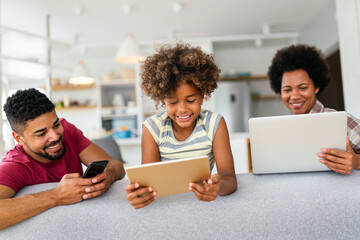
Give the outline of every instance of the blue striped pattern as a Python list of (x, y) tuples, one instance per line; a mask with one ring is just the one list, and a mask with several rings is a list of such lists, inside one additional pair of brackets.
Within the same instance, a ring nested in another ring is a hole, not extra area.
[(214, 137), (221, 118), (223, 117), (216, 113), (206, 110), (202, 110), (198, 116), (196, 125), (191, 135), (185, 141), (179, 141), (175, 139), (172, 127), (172, 122), (166, 111), (157, 114), (145, 120), (144, 124), (152, 135), (159, 148), (160, 156), (161, 161), (165, 161), (207, 155), (209, 158), (210, 170), (212, 170), (214, 165), (214, 158), (212, 148)]

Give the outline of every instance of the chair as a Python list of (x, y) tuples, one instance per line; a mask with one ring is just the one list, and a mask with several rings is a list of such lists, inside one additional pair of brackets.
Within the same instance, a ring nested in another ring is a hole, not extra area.
[(100, 147), (113, 158), (117, 160), (119, 160), (123, 163), (126, 163), (123, 159), (121, 155), (120, 147), (113, 138), (98, 138), (100, 139), (95, 139), (91, 141)]

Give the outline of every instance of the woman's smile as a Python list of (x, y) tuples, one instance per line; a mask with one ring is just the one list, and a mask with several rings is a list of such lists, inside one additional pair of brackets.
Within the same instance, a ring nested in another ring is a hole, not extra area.
[(302, 114), (309, 113), (315, 104), (316, 100), (316, 94), (319, 90), (319, 87), (315, 87), (313, 81), (309, 76), (306, 71), (301, 69), (288, 72), (284, 72), (282, 79), (281, 88), (281, 96), (283, 101), (287, 108), (295, 114)]

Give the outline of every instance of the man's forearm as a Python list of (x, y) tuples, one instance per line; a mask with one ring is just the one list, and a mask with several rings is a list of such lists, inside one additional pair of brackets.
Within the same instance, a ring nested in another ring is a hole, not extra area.
[(125, 171), (123, 165), (120, 161), (116, 160), (110, 160), (109, 169), (112, 175), (112, 183), (123, 178), (125, 175)]
[(0, 199), (0, 230), (15, 224), (36, 215), (49, 209), (57, 205), (56, 200), (51, 193), (52, 190), (48, 190), (43, 192), (27, 195), (21, 197), (5, 199)]

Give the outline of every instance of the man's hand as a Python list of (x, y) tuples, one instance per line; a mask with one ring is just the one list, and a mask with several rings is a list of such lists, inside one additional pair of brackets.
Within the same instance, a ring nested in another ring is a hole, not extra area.
[(49, 190), (53, 192), (53, 197), (55, 198), (56, 204), (57, 205), (66, 205), (73, 204), (79, 202), (83, 200), (83, 197), (86, 192), (86, 188), (90, 187), (93, 184), (90, 178), (88, 179), (82, 179), (79, 173), (72, 173), (70, 174), (66, 174), (55, 188), (51, 190)]
[(104, 172), (92, 178), (90, 178), (91, 182), (92, 185), (85, 188), (85, 193), (87, 193), (82, 196), (83, 198), (84, 199), (88, 199), (96, 197), (102, 194), (107, 191), (114, 180), (113, 179), (111, 172), (109, 171), (105, 168)]
[(77, 173), (67, 174), (62, 178), (57, 187), (53, 189), (56, 200), (56, 205), (64, 205), (73, 204), (81, 201), (84, 199), (88, 199), (96, 197), (102, 194), (107, 191), (110, 186), (112, 182), (112, 178), (111, 174), (105, 168), (104, 172), (92, 178), (81, 178), (80, 174)]
[(353, 169), (358, 169), (359, 161), (359, 155), (355, 154), (351, 146), (348, 135), (347, 137), (347, 150), (345, 151), (341, 151), (339, 150), (326, 148), (322, 149), (322, 152), (318, 154), (318, 157), (321, 157), (320, 162), (327, 166), (327, 167), (335, 172), (343, 174), (349, 174), (351, 173)]
[[(97, 180), (91, 179), (82, 179), (79, 173), (74, 173), (70, 174), (66, 174), (55, 188), (41, 192), (22, 196), (20, 197), (0, 199), (0, 230), (29, 218), (53, 207), (60, 205), (65, 205), (77, 203), (82, 201), (87, 187), (101, 188), (91, 181), (99, 181), (103, 177), (104, 179), (106, 175), (105, 173), (101, 178), (99, 174)], [(9, 188), (5, 186), (0, 186), (0, 192), (5, 195), (0, 197), (6, 197), (13, 191)], [(94, 196), (90, 196), (89, 198), (101, 194), (95, 191)], [(103, 180), (100, 184), (105, 185)]]

